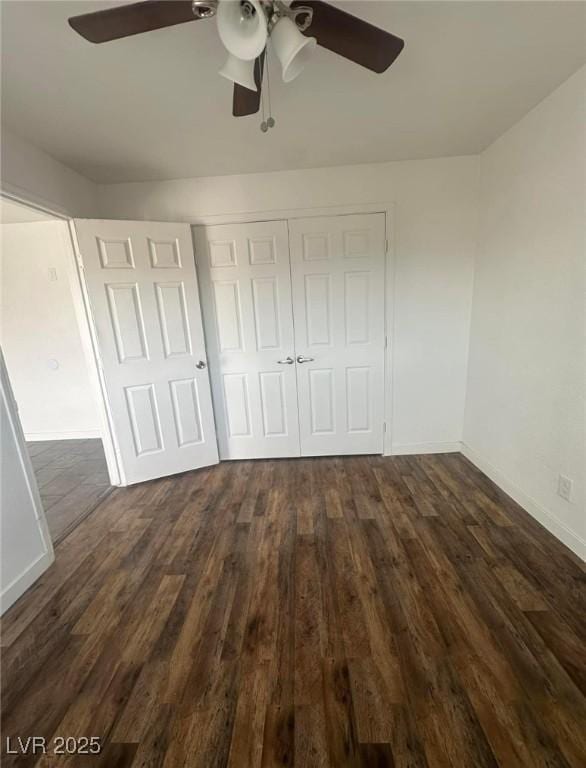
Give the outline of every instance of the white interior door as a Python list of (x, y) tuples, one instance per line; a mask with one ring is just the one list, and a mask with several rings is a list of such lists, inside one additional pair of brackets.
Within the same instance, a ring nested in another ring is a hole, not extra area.
[(384, 412), (384, 348), (385, 214), (369, 214), (297, 219), (289, 221), (292, 285), (296, 347), (301, 454), (305, 456), (316, 455), (382, 453)]
[(198, 271), (202, 287), (202, 301), (210, 354), (210, 365), (221, 459), (299, 456), (299, 438), (294, 345), (287, 224), (284, 220), (246, 224), (193, 227)]
[(107, 397), (124, 481), (134, 483), (218, 463), (218, 456), (191, 234), (189, 225), (149, 222), (76, 220), (75, 224), (89, 301), (95, 325)]

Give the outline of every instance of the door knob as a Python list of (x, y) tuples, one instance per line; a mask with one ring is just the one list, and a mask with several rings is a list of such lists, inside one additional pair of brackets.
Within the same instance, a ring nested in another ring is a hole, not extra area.
[(277, 361), (278, 364), (285, 364), (290, 365), (294, 363), (295, 362), (293, 358), (289, 356), (285, 358)]
[(310, 357), (305, 357), (301, 355), (300, 354), (297, 358), (297, 362), (300, 363), (305, 363), (309, 362), (314, 361), (314, 358)]
[(201, 370), (206, 368), (206, 362), (202, 360), (201, 360), (196, 363), (196, 368), (200, 369)]

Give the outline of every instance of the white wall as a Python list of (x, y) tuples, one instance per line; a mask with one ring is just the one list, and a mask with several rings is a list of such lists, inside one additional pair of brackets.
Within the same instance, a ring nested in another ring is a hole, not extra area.
[(470, 305), (477, 216), (477, 158), (463, 157), (425, 161), (414, 161), (259, 174), (178, 180), (165, 182), (121, 184), (98, 187), (99, 210), (103, 217), (197, 222), (205, 215), (371, 203), (394, 202), (395, 208), (394, 232), (395, 274), (394, 402), (392, 432), (395, 451), (458, 449), (462, 434)]
[(0, 428), (1, 442), (0, 465), (0, 513), (1, 528), (0, 613), (4, 612), (40, 575), (55, 559), (34, 477), (27, 454), (2, 356), (0, 351)]
[[(1, 340), (12, 385), (18, 403), (21, 422), (27, 439), (47, 439), (100, 437), (100, 420), (84, 357), (69, 281), (74, 269), (72, 252), (65, 221), (48, 221), (19, 224), (7, 224), (2, 227), (0, 270), (1, 300)], [(56, 280), (49, 280), (49, 269), (55, 269)], [(51, 361), (58, 361), (58, 369), (51, 368)]]
[[(545, 525), (582, 556), (586, 558), (585, 457), (585, 253), (585, 90), (586, 68), (581, 69), (482, 154), (480, 162), (481, 181), (479, 247), (476, 262), (464, 441), (468, 455)], [(573, 498), (570, 504), (557, 494), (559, 472), (574, 480)]]
[(96, 185), (54, 159), (44, 152), (2, 126), (0, 135), (1, 149), (1, 188), (6, 192), (52, 210), (72, 216), (89, 217), (96, 215)]

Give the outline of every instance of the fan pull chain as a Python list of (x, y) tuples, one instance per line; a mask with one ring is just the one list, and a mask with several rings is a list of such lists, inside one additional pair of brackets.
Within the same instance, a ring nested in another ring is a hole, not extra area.
[[(262, 120), (260, 128), (263, 133), (267, 132), (269, 128), (273, 128), (275, 125), (275, 121), (271, 113), (270, 84), (269, 64), (268, 57), (268, 49), (267, 47), (265, 57), (266, 88), (268, 111), (268, 118), (265, 119), (265, 91), (264, 86), (261, 91), (262, 115)], [(263, 81), (265, 78), (263, 73)]]
[(264, 89), (265, 72), (263, 68), (259, 88), (260, 86), (261, 91), (261, 107), (262, 121), (260, 125), (260, 128), (263, 133), (267, 132), (268, 128), (267, 122), (265, 118), (265, 87)]
[(275, 120), (272, 116), (271, 101), (270, 78), (270, 74), (268, 60), (268, 47), (267, 49), (267, 64), (266, 68), (267, 74), (267, 88), (268, 106), (268, 110), (269, 116), (267, 120), (267, 124), (268, 128), (272, 128), (275, 124)]

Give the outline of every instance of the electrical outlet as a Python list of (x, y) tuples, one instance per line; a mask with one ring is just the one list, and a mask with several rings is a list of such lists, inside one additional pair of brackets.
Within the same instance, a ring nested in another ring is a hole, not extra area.
[(54, 267), (50, 267), (48, 270), (48, 275), (49, 281), (57, 281), (58, 279), (57, 273), (57, 269)]
[(567, 501), (571, 501), (573, 481), (569, 478), (565, 476), (560, 474), (558, 478), (558, 495)]

